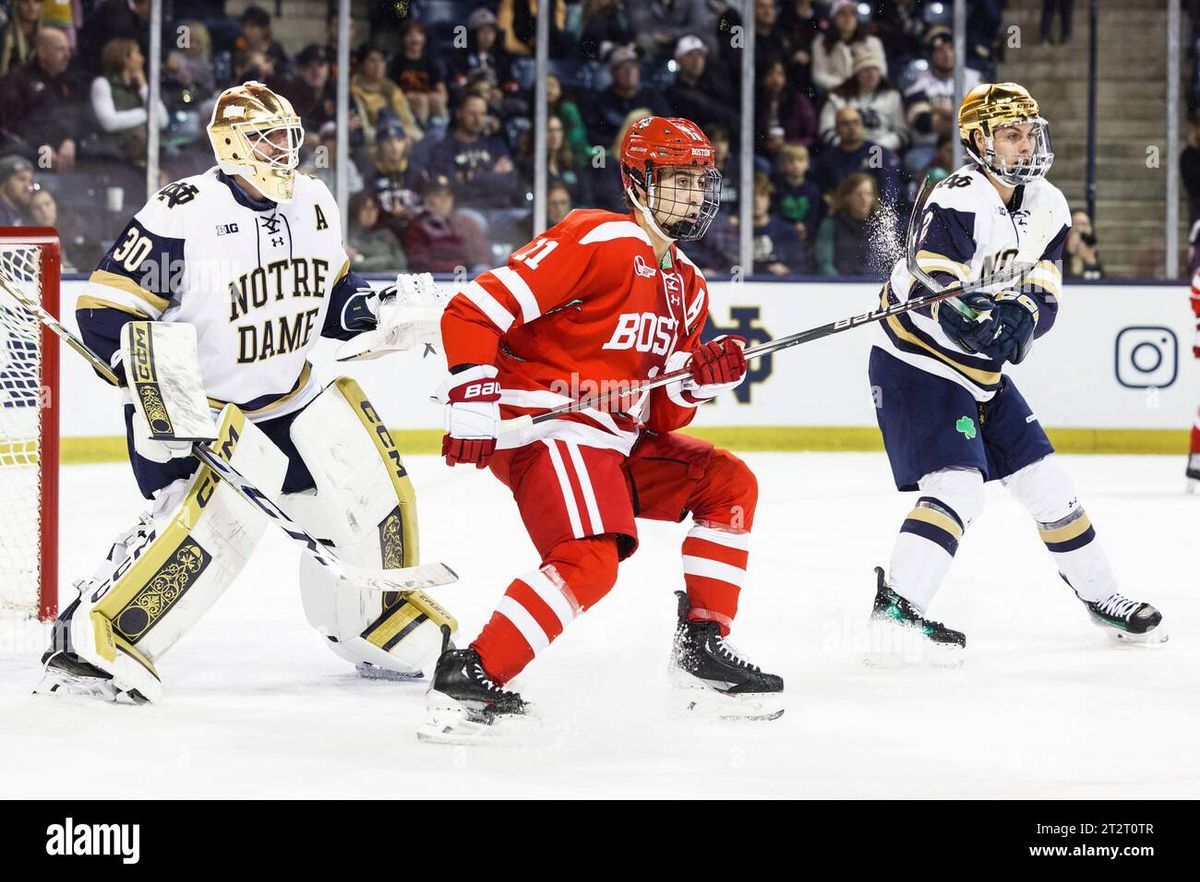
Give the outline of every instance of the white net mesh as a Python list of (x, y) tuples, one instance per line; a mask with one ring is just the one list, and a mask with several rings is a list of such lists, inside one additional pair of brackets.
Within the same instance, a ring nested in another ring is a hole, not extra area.
[[(37, 317), (14, 302), (0, 286), (0, 613), (37, 614), (41, 576), (41, 404), (46, 393), (42, 386), (41, 329)], [(0, 242), (0, 282), (39, 302), (42, 298), (41, 249), (38, 245)]]

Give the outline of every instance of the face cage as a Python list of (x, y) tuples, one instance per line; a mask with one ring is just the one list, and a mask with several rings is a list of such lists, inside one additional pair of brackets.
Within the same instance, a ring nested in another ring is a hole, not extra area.
[[(287, 173), (295, 170), (299, 164), (299, 152), (303, 137), (303, 128), (298, 124), (285, 124), (266, 129), (248, 130), (243, 133), (252, 160), (270, 170)], [(284, 148), (271, 141), (271, 136), (279, 132), (286, 133), (288, 147)]]
[[(694, 220), (684, 217), (659, 225), (668, 236), (675, 240), (688, 241), (699, 239), (704, 235), (718, 212), (720, 203), (721, 173), (714, 167), (706, 167), (704, 171), (705, 177), (703, 190), (704, 196), (698, 211), (698, 215)], [(688, 206), (686, 198), (679, 200), (676, 195), (676, 187), (653, 183), (654, 175), (649, 176), (651, 183), (647, 188), (647, 206), (652, 213), (656, 210), (669, 210), (659, 205), (665, 195), (671, 202), (670, 213), (674, 215), (676, 206)], [(667, 166), (657, 171), (660, 181), (674, 166)]]
[(1017, 121), (1034, 123), (1035, 148), (1033, 154), (1027, 159), (1010, 166), (1005, 162), (997, 162), (993, 136), (985, 137), (985, 152), (982, 157), (976, 152), (972, 143), (973, 139), (969, 139), (968, 152), (974, 159), (986, 167), (1000, 181), (1010, 186), (1016, 186), (1030, 183), (1046, 176), (1054, 160), (1049, 131), (1049, 124), (1043, 117), (1021, 119)]

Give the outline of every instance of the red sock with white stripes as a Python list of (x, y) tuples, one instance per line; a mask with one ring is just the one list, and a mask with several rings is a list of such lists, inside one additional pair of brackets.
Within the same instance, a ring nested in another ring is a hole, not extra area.
[(697, 524), (688, 533), (682, 545), (684, 580), (691, 607), (688, 618), (692, 621), (712, 620), (719, 623), (722, 636), (727, 636), (737, 611), (738, 599), (748, 559), (750, 534)]
[(683, 542), (683, 559), (685, 584), (691, 607), (688, 620), (695, 621), (711, 620), (718, 622), (723, 636), (727, 636), (737, 611), (739, 594), (745, 575), (748, 558), (749, 542), (758, 496), (757, 481), (749, 468), (733, 454), (721, 449), (715, 449), (706, 467), (704, 476), (689, 498), (687, 507), (692, 511), (695, 524)]
[(615, 584), (618, 560), (617, 543), (613, 535), (567, 540), (551, 549), (540, 568), (517, 578), (508, 587), (491, 618), (471, 646), (479, 653), (485, 670), (497, 684), (502, 685), (513, 678), (558, 636), (573, 619), (600, 600)]

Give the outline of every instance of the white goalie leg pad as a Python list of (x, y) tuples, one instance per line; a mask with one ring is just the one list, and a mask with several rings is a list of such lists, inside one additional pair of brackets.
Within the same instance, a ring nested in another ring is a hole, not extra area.
[(1086, 513), (1079, 501), (1073, 480), (1059, 464), (1054, 456), (1050, 455), (1017, 471), (1003, 482), (1037, 522), (1040, 537), (1050, 552), (1060, 573), (1081, 600), (1095, 602), (1103, 601), (1118, 590), (1116, 577)]
[[(323, 390), (292, 424), (291, 438), (315, 481), (315, 490), (286, 495), (280, 503), (287, 513), (314, 535), (329, 541), (348, 562), (365, 567), (404, 567), (420, 563), (415, 494), (394, 442), (377, 413), (354, 381), (342, 377)], [(453, 633), (458, 625), (452, 616), (423, 591), (402, 596), (337, 585), (326, 569), (305, 558), (300, 561), (300, 587), (305, 614), (336, 654), (355, 664), (407, 676), (418, 675), (430, 666), (444, 645), (443, 625)]]
[[(113, 675), (114, 684), (123, 691), (135, 689), (151, 702), (161, 699), (161, 686), (154, 663), (209, 609), (239, 574), (267, 526), (266, 520), (203, 466), (189, 479), (178, 481), (158, 493), (151, 516), (96, 577), (83, 584), (80, 600), (69, 622), (71, 651), (89, 663)], [(214, 449), (268, 496), (278, 497), (287, 466), (287, 458), (231, 404), (222, 413)]]

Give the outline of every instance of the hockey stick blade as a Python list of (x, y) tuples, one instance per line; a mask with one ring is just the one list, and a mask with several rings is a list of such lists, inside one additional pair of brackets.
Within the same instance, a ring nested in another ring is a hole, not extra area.
[(458, 576), (450, 567), (443, 563), (422, 564), (409, 567), (378, 570), (363, 568), (342, 562), (342, 567), (345, 581), (381, 593), (395, 592), (408, 593), (444, 586), (458, 581)]
[(375, 569), (355, 566), (343, 560), (332, 549), (298, 525), (271, 500), (207, 445), (197, 443), (192, 446), (192, 453), (210, 468), (244, 500), (258, 509), (272, 521), (294, 542), (300, 545), (314, 559), (329, 570), (340, 583), (350, 583), (370, 588), (375, 591), (405, 593), (457, 582), (457, 575), (446, 564), (434, 563), (405, 568)]

